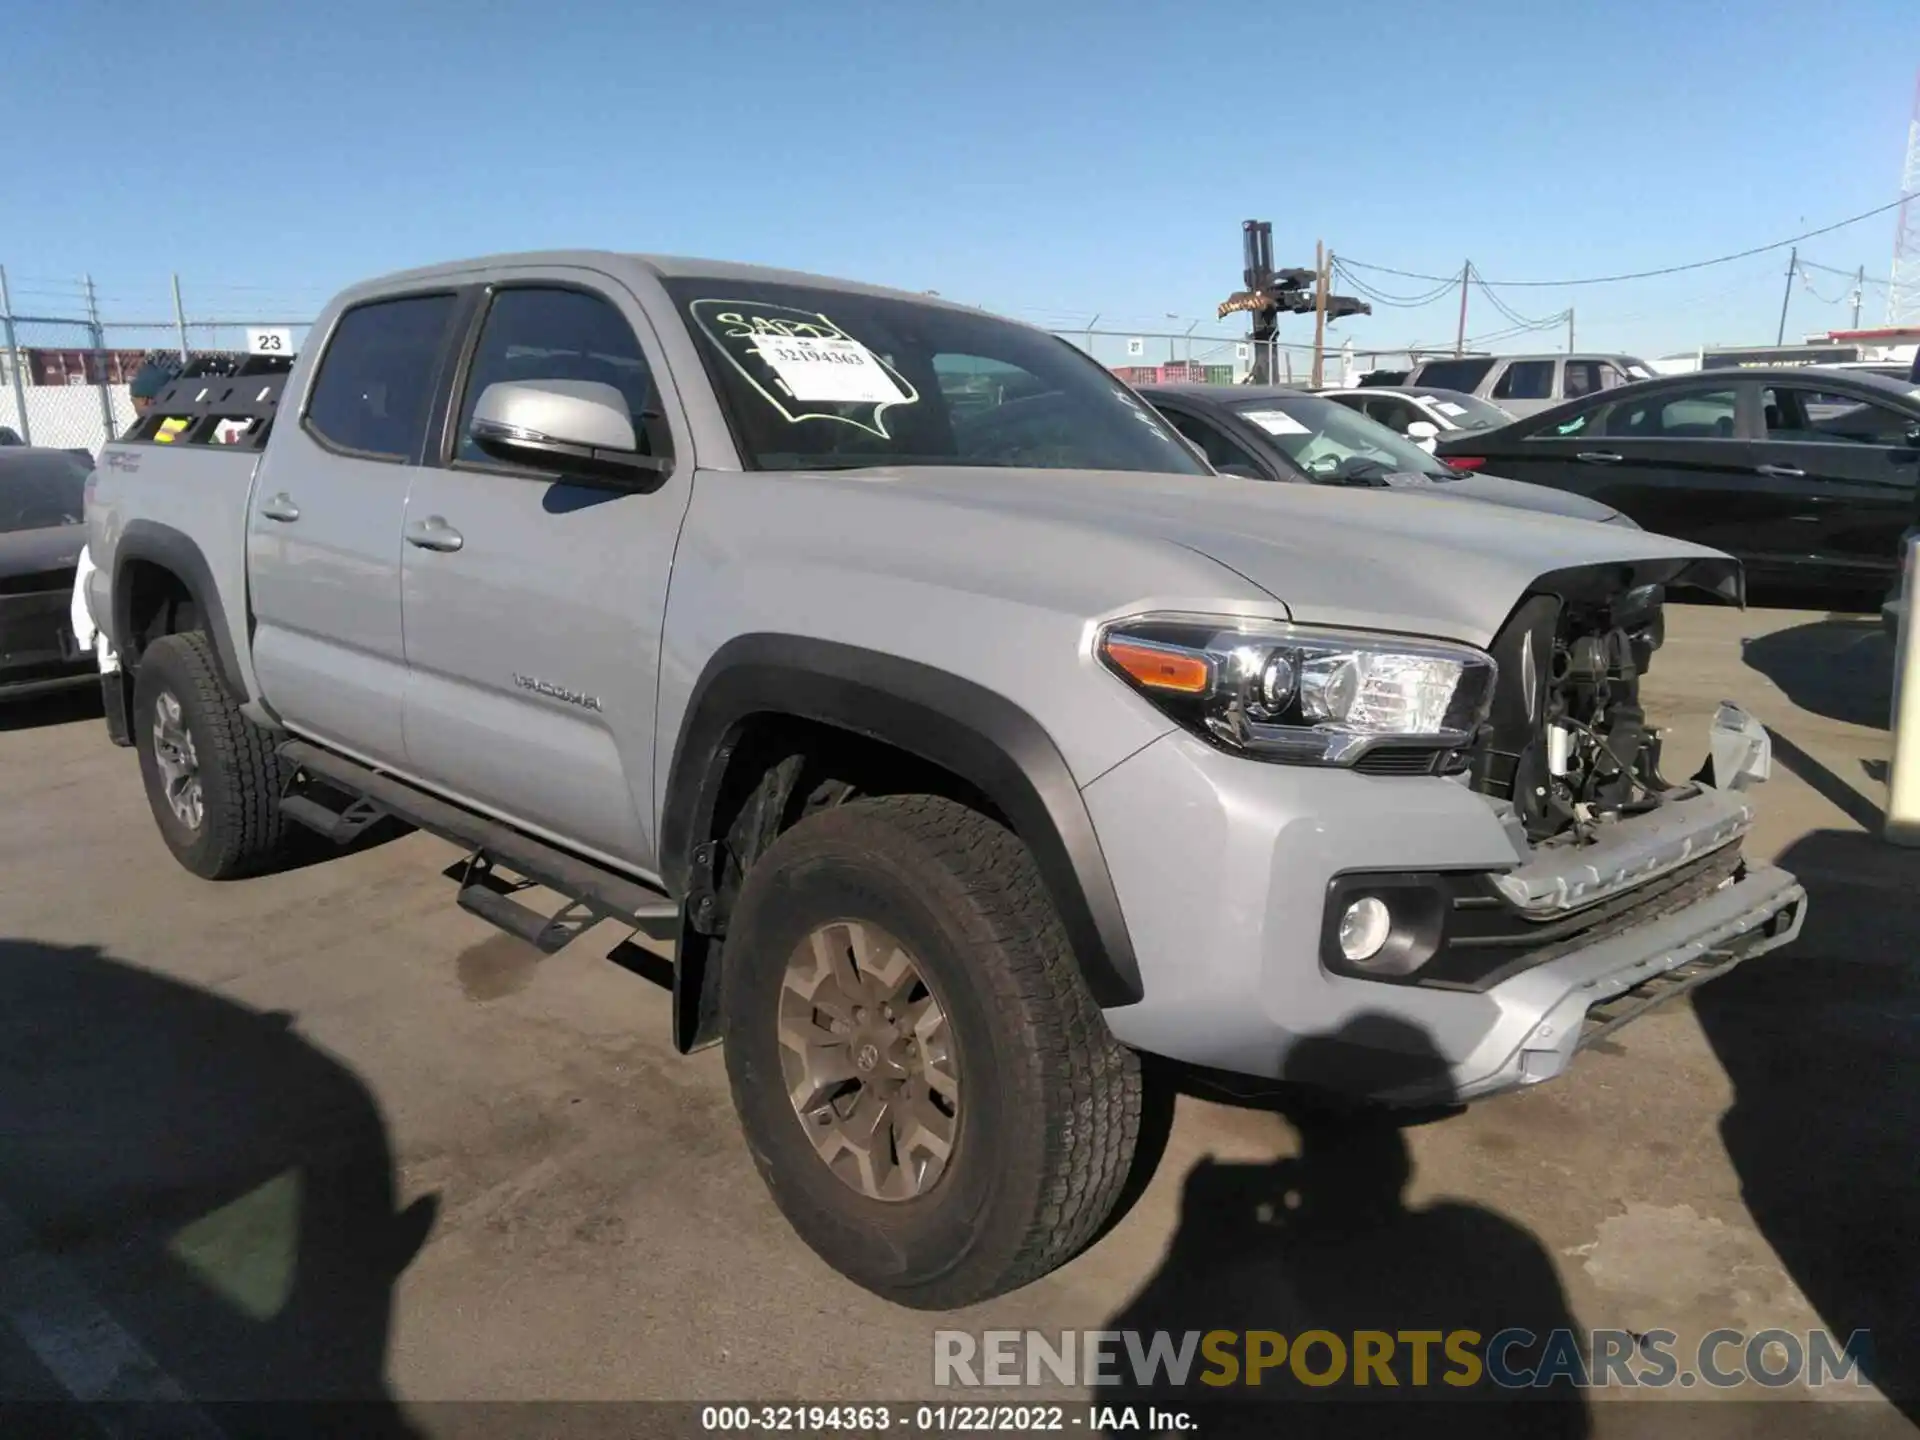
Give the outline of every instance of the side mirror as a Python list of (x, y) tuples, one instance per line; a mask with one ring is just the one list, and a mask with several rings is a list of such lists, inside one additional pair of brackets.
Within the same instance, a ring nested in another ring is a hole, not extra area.
[(1904, 440), (1905, 447), (1909, 449), (1920, 450), (1920, 423), (1908, 427), (1905, 433)]
[(1407, 437), (1416, 441), (1430, 441), (1436, 439), (1440, 433), (1439, 427), (1433, 422), (1428, 420), (1415, 420), (1409, 424), (1405, 432)]
[(476, 405), (468, 432), (482, 450), (498, 459), (614, 484), (621, 488), (641, 488), (669, 470), (671, 462), (640, 453), (624, 396), (613, 386), (595, 381), (547, 380), (489, 384)]

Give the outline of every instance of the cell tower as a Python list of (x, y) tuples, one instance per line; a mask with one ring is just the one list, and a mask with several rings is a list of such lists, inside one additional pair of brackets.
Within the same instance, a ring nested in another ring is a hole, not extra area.
[(1920, 76), (1917, 75), (1913, 114), (1910, 124), (1901, 185), (1904, 201), (1897, 212), (1897, 225), (1889, 298), (1888, 325), (1920, 324)]

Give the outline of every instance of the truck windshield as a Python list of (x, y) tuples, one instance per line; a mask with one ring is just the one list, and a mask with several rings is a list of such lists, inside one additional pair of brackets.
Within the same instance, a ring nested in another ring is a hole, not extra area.
[(0, 458), (0, 534), (78, 524), (84, 520), (84, 490), (90, 466), (65, 453), (22, 448)]
[(925, 466), (1070, 468), (1205, 474), (1205, 468), (1166, 423), (1101, 367), (1063, 340), (982, 313), (851, 291), (719, 279), (679, 278), (663, 282), (687, 323), (747, 467), (768, 470)]

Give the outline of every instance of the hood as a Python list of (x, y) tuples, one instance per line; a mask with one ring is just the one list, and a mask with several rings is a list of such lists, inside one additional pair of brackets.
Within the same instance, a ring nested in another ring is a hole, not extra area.
[(87, 544), (87, 527), (83, 525), (56, 525), (48, 529), (0, 531), (0, 581), (19, 575), (34, 575), (43, 570), (65, 570), (80, 565), (80, 552)]
[[(1283, 603), (1296, 621), (1401, 631), (1487, 644), (1534, 581), (1552, 573), (1616, 566), (1619, 588), (1652, 583), (1683, 584), (1694, 577), (1737, 599), (1738, 564), (1716, 550), (1622, 526), (1601, 525), (1541, 511), (1459, 503), (1419, 491), (1250, 482), (1236, 477), (978, 467), (877, 468), (790, 476), (788, 488), (862, 486), (897, 503), (979, 513), (1000, 521), (1024, 519), (1172, 545), (1206, 556)], [(1128, 587), (1111, 604), (1154, 589), (1157, 576), (1108, 577)], [(1036, 547), (1029, 564), (1038, 572), (1049, 568), (1045, 547)], [(916, 533), (939, 533), (938, 514), (915, 524)], [(1055, 534), (1047, 545), (1071, 543)]]
[(1386, 485), (1443, 498), (1463, 498), (1519, 509), (1605, 523), (1620, 523), (1625, 519), (1617, 509), (1582, 495), (1478, 472), (1460, 472), (1458, 476), (1435, 477), (1417, 473), (1400, 473), (1385, 477)]

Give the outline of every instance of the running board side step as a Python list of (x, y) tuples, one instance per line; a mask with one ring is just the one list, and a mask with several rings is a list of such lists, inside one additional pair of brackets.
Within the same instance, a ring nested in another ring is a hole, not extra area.
[[(459, 906), (550, 955), (600, 919), (613, 919), (654, 936), (679, 915), (679, 907), (665, 892), (423, 791), (412, 784), (298, 739), (281, 743), (279, 753), (296, 774), (280, 809), (290, 818), (344, 844), (386, 814), (470, 850), (460, 874)], [(568, 902), (552, 916), (545, 916), (512, 898), (514, 892), (536, 884), (562, 895)], [(339, 812), (297, 789), (302, 774), (356, 798)], [(524, 878), (518, 884), (496, 873), (501, 866)]]
[(343, 809), (336, 810), (309, 795), (291, 794), (282, 798), (279, 808), (282, 814), (339, 845), (350, 844), (372, 825), (389, 813), (367, 799), (355, 799)]
[(549, 917), (511, 898), (519, 890), (531, 887), (531, 880), (517, 884), (501, 877), (494, 868), (493, 857), (484, 850), (476, 850), (468, 857), (463, 870), (457, 900), (459, 907), (533, 946), (545, 956), (555, 953), (602, 918), (615, 918), (590, 901), (570, 900)]

